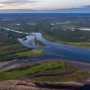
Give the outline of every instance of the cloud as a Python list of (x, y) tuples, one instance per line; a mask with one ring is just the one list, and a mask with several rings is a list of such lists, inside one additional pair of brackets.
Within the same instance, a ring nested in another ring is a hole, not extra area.
[(59, 12), (63, 13), (67, 12), (65, 13), (90, 13), (90, 5), (86, 5), (88, 6), (82, 6), (78, 8), (74, 8), (66, 9), (59, 9), (55, 10), (55, 12)]
[(87, 8), (85, 7), (81, 7), (82, 6), (88, 5), (90, 2), (90, 1), (86, 0), (89, 2), (87, 3), (86, 1), (78, 0), (72, 1), (74, 0), (0, 0), (0, 6), (1, 6), (0, 10), (8, 9), (6, 10), (11, 9), (25, 9), (40, 10), (51, 10), (51, 12), (53, 12), (55, 11), (53, 10), (58, 11), (56, 10), (61, 11), (61, 8), (63, 11), (63, 9), (78, 8), (80, 8), (78, 7), (83, 8)]
[(30, 0), (2, 0), (4, 1), (0, 0), (0, 4), (19, 4), (32, 3), (36, 3), (38, 1), (36, 1), (32, 0), (34, 1)]
[(18, 9), (20, 8), (16, 9), (4, 9), (0, 10), (0, 13), (90, 13), (90, 5), (86, 6), (82, 6), (79, 8), (73, 8), (65, 9), (61, 9), (49, 10), (45, 9), (47, 10), (41, 10), (27, 9)]
[(78, 9), (73, 8), (75, 9), (64, 9), (50, 10), (39, 10), (25, 9), (12, 9), (4, 10), (0, 10), (0, 13), (90, 13), (90, 9), (84, 9), (83, 11), (83, 8), (81, 9), (76, 8)]

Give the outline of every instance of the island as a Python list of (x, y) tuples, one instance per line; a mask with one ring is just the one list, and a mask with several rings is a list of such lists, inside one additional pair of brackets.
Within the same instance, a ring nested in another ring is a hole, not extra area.
[(46, 46), (44, 43), (39, 40), (36, 39), (36, 38), (35, 36), (35, 41), (34, 39), (36, 45), (41, 46)]

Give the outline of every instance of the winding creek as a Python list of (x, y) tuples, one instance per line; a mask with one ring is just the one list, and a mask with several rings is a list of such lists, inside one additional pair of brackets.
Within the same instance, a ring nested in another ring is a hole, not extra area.
[[(23, 34), (28, 34), (26, 35), (28, 36), (24, 37), (28, 39), (24, 40), (20, 38), (17, 39), (25, 46), (31, 48), (39, 49), (43, 49), (44, 51), (40, 56), (28, 58), (26, 59), (20, 59), (14, 60), (5, 65), (2, 66), (1, 68), (2, 68), (12, 65), (22, 63), (20, 64), (27, 63), (29, 64), (30, 62), (41, 61), (52, 59), (53, 60), (57, 59), (64, 60), (70, 60), (82, 62), (86, 63), (90, 63), (90, 49), (87, 49), (73, 46), (69, 45), (65, 45), (57, 42), (52, 42), (47, 40), (42, 37), (41, 33), (29, 33), (31, 34), (27, 33), (25, 33)], [(44, 47), (35, 45), (34, 39), (35, 39), (36, 36), (36, 39), (42, 42), (46, 45), (48, 45)], [(21, 32), (10, 29), (4, 28), (6, 30), (13, 31), (18, 33), (22, 33), (24, 32)], [(31, 39), (32, 41), (32, 45), (28, 44), (28, 43)]]

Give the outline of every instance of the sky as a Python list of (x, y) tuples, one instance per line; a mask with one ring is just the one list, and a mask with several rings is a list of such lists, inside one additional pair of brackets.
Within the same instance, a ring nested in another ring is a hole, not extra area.
[(90, 0), (0, 0), (0, 13), (90, 13)]

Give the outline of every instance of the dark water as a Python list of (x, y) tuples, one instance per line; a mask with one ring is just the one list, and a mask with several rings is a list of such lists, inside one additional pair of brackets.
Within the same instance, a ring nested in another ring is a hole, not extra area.
[[(31, 48), (39, 49), (43, 49), (44, 51), (45, 52), (41, 55), (37, 57), (34, 57), (34, 60), (36, 58), (44, 60), (42, 59), (65, 59), (78, 61), (83, 62), (90, 63), (90, 49), (87, 49), (73, 46), (67, 45), (62, 44), (57, 42), (52, 42), (47, 40), (42, 37), (41, 33), (31, 33), (37, 36), (36, 37), (36, 38), (41, 41), (48, 46), (42, 47), (35, 45), (34, 40), (35, 36), (31, 35), (26, 37), (28, 39), (24, 41), (22, 40), (24, 39), (17, 39), (25, 46)], [(28, 43), (31, 39), (33, 43), (33, 45), (29, 45)], [(29, 57), (28, 59), (30, 59)]]

